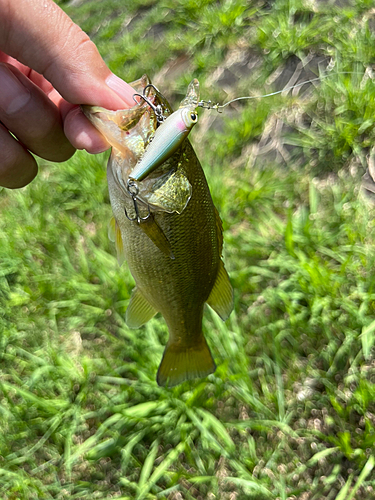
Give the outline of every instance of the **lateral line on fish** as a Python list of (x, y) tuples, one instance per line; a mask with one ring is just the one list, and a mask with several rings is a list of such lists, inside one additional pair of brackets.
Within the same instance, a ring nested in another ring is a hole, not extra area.
[(210, 100), (206, 101), (202, 100), (198, 103), (197, 107), (201, 107), (203, 109), (215, 109), (220, 113), (223, 108), (234, 102), (241, 100), (259, 99), (272, 96), (277, 95), (313, 82), (320, 81), (323, 79), (331, 77), (335, 75), (350, 74), (357, 74), (361, 75), (364, 73), (358, 72), (351, 72), (340, 72), (332, 74), (324, 75), (284, 88), (280, 90), (259, 96), (247, 96), (235, 98), (223, 104), (218, 103), (214, 103)]

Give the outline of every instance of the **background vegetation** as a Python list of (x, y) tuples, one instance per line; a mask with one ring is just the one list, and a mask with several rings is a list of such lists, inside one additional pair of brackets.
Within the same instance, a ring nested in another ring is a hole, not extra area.
[[(262, 95), (320, 75), (328, 77), (280, 95), (235, 103), (220, 114), (202, 110), (192, 137), (225, 227), (225, 260), (235, 291), (235, 310), (226, 324), (207, 308), (203, 328), (219, 367), (213, 376), (167, 390), (156, 386), (155, 375), (167, 337), (166, 323), (159, 316), (137, 331), (127, 329), (123, 316), (134, 284), (126, 265), (119, 269), (113, 247), (106, 235), (111, 212), (106, 185), (105, 166), (108, 154), (91, 156), (82, 151), (63, 165), (41, 163), (40, 175), (27, 189), (0, 192), (0, 498), (5, 500), (62, 499), (274, 500), (371, 499), (375, 494), (375, 362), (374, 355), (375, 305), (374, 212), (371, 199), (374, 156), (375, 85), (372, 67), (375, 61), (375, 5), (373, 1), (265, 0), (75, 0), (59, 3), (93, 39), (112, 70), (129, 82), (146, 72), (174, 104), (179, 102), (193, 76), (200, 80), (202, 98), (224, 102), (241, 95)], [(367, 169), (365, 189), (360, 187)]]

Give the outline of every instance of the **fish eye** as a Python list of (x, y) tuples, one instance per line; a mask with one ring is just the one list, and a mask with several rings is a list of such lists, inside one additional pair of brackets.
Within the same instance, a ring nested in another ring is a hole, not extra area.
[(196, 122), (197, 120), (197, 116), (196, 114), (192, 112), (190, 115), (190, 117), (193, 122)]

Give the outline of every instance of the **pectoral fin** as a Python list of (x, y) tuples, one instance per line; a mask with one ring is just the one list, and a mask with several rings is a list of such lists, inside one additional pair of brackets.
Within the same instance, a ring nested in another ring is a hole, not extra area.
[(229, 277), (222, 261), (220, 260), (219, 268), (216, 280), (213, 288), (207, 301), (209, 305), (221, 318), (224, 322), (228, 318), (230, 314), (233, 309), (233, 290), (230, 282)]
[(121, 266), (125, 259), (125, 256), (123, 242), (121, 232), (119, 227), (114, 217), (112, 217), (109, 224), (108, 231), (108, 236), (110, 240), (111, 241), (115, 243), (119, 265)]
[(216, 367), (210, 351), (205, 339), (202, 334), (197, 343), (191, 347), (185, 347), (175, 343), (168, 343), (164, 352), (162, 361), (159, 367), (157, 375), (157, 382), (159, 386), (165, 386), (172, 387), (181, 383), (186, 380), (197, 378), (205, 377), (215, 371)]
[(153, 242), (157, 247), (161, 251), (166, 255), (172, 259), (175, 259), (171, 248), (170, 243), (162, 230), (155, 220), (155, 219), (152, 213), (148, 218), (140, 221), (140, 227), (144, 232)]
[(115, 242), (115, 236), (116, 226), (116, 222), (114, 217), (111, 217), (110, 221), (108, 225), (108, 237), (111, 242)]
[(155, 308), (151, 305), (139, 290), (138, 290), (136, 286), (133, 290), (129, 305), (126, 311), (125, 319), (126, 323), (129, 328), (138, 328), (144, 324), (152, 318), (157, 312)]

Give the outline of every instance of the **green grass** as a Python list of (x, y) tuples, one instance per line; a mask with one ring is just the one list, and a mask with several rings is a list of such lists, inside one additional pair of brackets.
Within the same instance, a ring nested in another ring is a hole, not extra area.
[(60, 4), (92, 36), (112, 70), (129, 81), (147, 72), (171, 101), (177, 104), (193, 76), (201, 81), (202, 98), (223, 102), (240, 95), (260, 95), (284, 87), (295, 75), (298, 82), (323, 73), (331, 76), (293, 93), (240, 103), (220, 113), (202, 110), (192, 137), (225, 227), (224, 259), (235, 290), (235, 310), (225, 324), (207, 307), (202, 325), (218, 366), (214, 375), (169, 389), (157, 387), (155, 377), (168, 333), (159, 315), (139, 330), (128, 330), (123, 318), (134, 283), (125, 263), (120, 269), (106, 231), (111, 214), (105, 175), (106, 154), (91, 156), (81, 151), (63, 165), (40, 163), (40, 176), (26, 189), (0, 192), (0, 492), (1, 500), (68, 499), (264, 500), (360, 500), (373, 498), (375, 485), (375, 373), (374, 354), (375, 312), (375, 211), (360, 193), (360, 184), (374, 140), (375, 97), (372, 69), (375, 48), (373, 1), (349, 1), (339, 8), (325, 2), (286, 1), (262, 2), (192, 0), (133, 2), (95, 0)]

